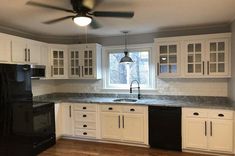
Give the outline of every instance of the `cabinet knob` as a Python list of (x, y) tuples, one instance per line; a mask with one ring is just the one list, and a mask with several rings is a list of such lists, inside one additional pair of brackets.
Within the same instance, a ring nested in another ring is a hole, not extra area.
[(194, 112), (193, 115), (198, 116), (200, 114), (198, 112)]
[(136, 110), (132, 108), (132, 109), (129, 110), (133, 112)]
[(113, 108), (111, 107), (109, 107), (108, 110), (113, 110)]
[(224, 114), (218, 114), (219, 117), (224, 117)]
[(87, 117), (87, 115), (83, 115), (83, 117)]
[(83, 125), (83, 127), (87, 127), (87, 125)]
[(84, 110), (88, 108), (84, 107), (83, 107)]
[(87, 135), (86, 131), (85, 133), (84, 131), (83, 135)]

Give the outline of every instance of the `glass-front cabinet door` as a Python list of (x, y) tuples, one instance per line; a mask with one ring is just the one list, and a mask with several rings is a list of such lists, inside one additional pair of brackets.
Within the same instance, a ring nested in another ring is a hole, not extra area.
[(184, 48), (186, 51), (186, 75), (196, 75), (201, 76), (205, 74), (205, 63), (203, 59), (204, 59), (204, 42), (202, 41), (188, 41), (190, 42), (185, 42), (184, 47)]
[(207, 43), (208, 48), (207, 51), (208, 58), (207, 65), (207, 74), (212, 76), (221, 75), (227, 75), (228, 73), (228, 46), (228, 40), (226, 39), (220, 39), (218, 40), (209, 40)]
[(51, 53), (52, 57), (51, 73), (51, 77), (64, 77), (65, 75), (65, 51), (61, 49), (52, 49), (52, 55)]
[(84, 65), (82, 71), (83, 69), (83, 76), (86, 77), (93, 77), (93, 69), (94, 71), (93, 67), (93, 63), (94, 59), (93, 60), (94, 51), (95, 50), (91, 49), (86, 48), (84, 51), (83, 55), (84, 54), (83, 60), (84, 58), (83, 62), (84, 60)]
[(179, 44), (177, 43), (157, 43), (157, 49), (158, 53), (157, 58), (158, 56), (157, 71), (158, 69), (157, 73), (159, 77), (162, 77), (177, 76), (179, 72), (179, 58), (180, 60), (179, 53)]
[(81, 77), (81, 68), (80, 66), (81, 62), (81, 58), (80, 53), (81, 55), (81, 50), (76, 49), (72, 49), (72, 51), (71, 49), (69, 54), (70, 62), (70, 66), (69, 66), (70, 68), (69, 73), (70, 77)]

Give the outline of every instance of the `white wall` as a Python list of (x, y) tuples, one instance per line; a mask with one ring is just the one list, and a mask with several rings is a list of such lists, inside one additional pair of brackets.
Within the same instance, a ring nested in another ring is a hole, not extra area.
[(232, 51), (231, 49), (232, 53), (231, 60), (232, 64), (231, 65), (232, 69), (231, 71), (232, 77), (229, 82), (229, 96), (234, 102), (235, 100), (235, 21), (234, 21), (231, 26), (232, 34), (232, 41), (231, 39), (232, 47)]
[[(141, 91), (141, 92), (146, 94), (163, 95), (182, 95), (203, 96), (228, 96), (228, 80), (226, 79), (163, 79), (156, 79), (156, 83), (157, 89), (153, 91)], [(78, 80), (57, 80), (55, 83), (57, 92), (86, 93), (121, 93), (114, 90), (103, 90), (102, 87), (102, 80), (93, 81), (89, 80), (82, 80), (84, 81)], [(129, 93), (129, 90), (125, 90), (127, 91), (123, 91), (123, 93)]]
[(56, 92), (56, 87), (54, 83), (54, 80), (32, 80), (32, 91), (34, 96), (35, 96), (51, 93)]

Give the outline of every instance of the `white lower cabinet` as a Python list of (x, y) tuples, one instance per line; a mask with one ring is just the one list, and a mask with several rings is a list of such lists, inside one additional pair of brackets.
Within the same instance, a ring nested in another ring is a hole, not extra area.
[(61, 104), (62, 108), (62, 134), (65, 136), (73, 136), (74, 134), (74, 128), (73, 123), (74, 119), (73, 108), (73, 104), (65, 103), (63, 103)]
[(183, 139), (184, 143), (183, 145), (183, 149), (190, 150), (196, 150), (210, 152), (221, 153), (225, 153), (232, 154), (233, 152), (233, 121), (233, 111), (225, 110), (198, 109), (194, 108), (183, 108), (183, 126), (182, 124), (183, 130)]
[(63, 131), (62, 127), (63, 128), (62, 122), (61, 122), (63, 118), (62, 117), (62, 105), (58, 103), (56, 103), (54, 109), (55, 107), (55, 124), (56, 138), (58, 139), (62, 136), (63, 132), (62, 129)]
[(136, 106), (132, 105), (128, 106), (115, 105), (111, 104), (109, 105), (101, 105), (100, 107), (101, 125), (100, 130), (101, 128), (101, 138), (103, 139), (116, 141), (114, 140), (133, 143), (148, 144), (147, 137), (147, 122), (148, 124), (147, 115), (147, 106)]
[(97, 105), (95, 104), (74, 104), (73, 110), (74, 116), (74, 133), (75, 137), (87, 138), (96, 139), (97, 137)]

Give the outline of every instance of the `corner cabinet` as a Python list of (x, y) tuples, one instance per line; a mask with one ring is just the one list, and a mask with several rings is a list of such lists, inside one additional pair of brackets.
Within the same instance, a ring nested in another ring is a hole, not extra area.
[(225, 110), (218, 110), (190, 108), (183, 108), (182, 119), (183, 123), (182, 127), (183, 131), (183, 149), (186, 150), (200, 151), (211, 152), (231, 154), (233, 153), (233, 139), (234, 134), (233, 121), (234, 123), (233, 117), (234, 119), (233, 111)]
[(156, 62), (157, 70), (157, 76), (160, 78), (196, 78), (226, 78), (231, 77), (231, 33), (223, 33), (219, 34), (200, 35), (188, 36), (171, 37), (163, 38), (159, 38), (155, 39), (155, 45), (157, 53), (157, 64)]
[(102, 49), (101, 45), (97, 44), (80, 44), (78, 45), (71, 45), (69, 48), (69, 78), (82, 79), (100, 79), (101, 77), (101, 53)]
[(54, 45), (50, 46), (50, 63), (51, 67), (50, 68), (51, 78), (60, 79), (64, 79), (68, 78), (68, 72), (67, 67), (68, 69), (68, 65), (67, 58), (68, 60), (67, 51), (67, 47), (62, 45)]
[(100, 118), (101, 128), (100, 126), (101, 132), (101, 139), (113, 141), (120, 141), (130, 143), (144, 144), (146, 145), (148, 144), (147, 135), (148, 137), (147, 131), (148, 127), (147, 122), (148, 124), (147, 113), (147, 106), (136, 106), (128, 105), (124, 106), (118, 105), (112, 105), (114, 104), (108, 105), (109, 104), (105, 105), (101, 105), (100, 108)]

